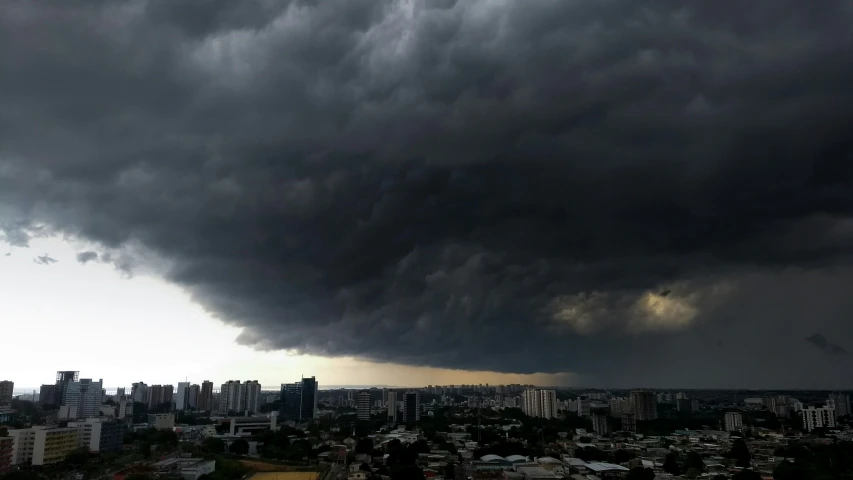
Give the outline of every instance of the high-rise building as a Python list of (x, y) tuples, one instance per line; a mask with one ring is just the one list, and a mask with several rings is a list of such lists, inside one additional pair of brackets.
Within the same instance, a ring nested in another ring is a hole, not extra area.
[(163, 403), (163, 386), (158, 384), (159, 385), (153, 385), (148, 388), (148, 408), (154, 408)]
[(289, 384), (282, 384), (280, 406), (280, 418), (284, 421), (292, 421), (298, 423), (312, 420), (315, 416), (317, 401), (318, 384), (315, 377), (303, 378), (300, 382)]
[(679, 412), (690, 412), (692, 409), (692, 401), (687, 398), (679, 398), (676, 400), (677, 410)]
[(134, 402), (143, 403), (147, 404), (149, 400), (149, 391), (148, 385), (143, 382), (132, 383), (131, 400)]
[(853, 411), (851, 411), (851, 403), (849, 395), (842, 393), (830, 393), (827, 405), (833, 406), (835, 409), (836, 417), (842, 417), (850, 415)]
[(162, 403), (172, 405), (174, 402), (174, 385), (163, 385), (162, 396)]
[(577, 398), (577, 414), (582, 417), (589, 417), (591, 413), (591, 400), (586, 398)]
[(0, 405), (12, 403), (14, 387), (14, 382), (6, 380), (0, 382)]
[(242, 385), (239, 380), (231, 380), (221, 385), (220, 394), (219, 413), (223, 414), (227, 414), (230, 412), (239, 412), (243, 410), (243, 402), (244, 398)]
[(182, 411), (188, 409), (189, 405), (189, 394), (190, 382), (179, 382), (177, 385), (177, 391), (174, 399), (175, 407), (176, 411)]
[(201, 411), (209, 411), (213, 410), (213, 382), (206, 380), (202, 382), (199, 394), (198, 403), (197, 409)]
[(556, 391), (552, 390), (531, 389), (526, 389), (523, 393), (523, 410), (528, 416), (546, 418), (554, 418), (557, 414)]
[(403, 422), (409, 424), (418, 422), (420, 419), (421, 410), (420, 399), (420, 394), (417, 392), (408, 392), (404, 394), (403, 401)]
[(251, 380), (244, 383), (243, 388), (243, 394), (244, 398), (243, 403), (243, 409), (252, 412), (259, 412), (261, 404), (261, 386), (257, 380)]
[(189, 392), (187, 396), (187, 403), (189, 408), (196, 410), (198, 409), (199, 396), (200, 392), (200, 386), (197, 384), (192, 384), (189, 389)]
[(73, 382), (77, 382), (79, 379), (79, 371), (57, 371), (56, 380), (55, 384), (56, 388), (55, 397), (55, 405), (65, 405), (65, 393), (69, 384)]
[(637, 431), (636, 418), (634, 414), (632, 413), (623, 412), (621, 415), (622, 431), (635, 433)]
[(608, 417), (608, 410), (604, 408), (593, 408), (590, 414), (592, 421), (594, 434), (601, 436), (608, 436), (611, 432)]
[(55, 384), (45, 384), (40, 387), (39, 396), (39, 403), (42, 405), (50, 404), (51, 405), (58, 405), (58, 401), (57, 388)]
[(388, 421), (395, 424), (398, 420), (397, 395), (395, 391), (388, 391), (386, 400)]
[(357, 398), (357, 414), (356, 416), (357, 420), (370, 421), (370, 411), (371, 413), (370, 400), (371, 398), (370, 391), (366, 390), (363, 390), (358, 393)]
[(657, 417), (657, 398), (654, 392), (643, 390), (633, 390), (630, 395), (632, 408), (632, 413), (634, 414), (636, 421), (644, 421), (655, 420)]
[(743, 426), (741, 413), (737, 412), (725, 412), (725, 427), (726, 431), (730, 432), (735, 431), (740, 431)]
[(72, 418), (79, 418), (96, 417), (100, 415), (100, 407), (102, 403), (103, 387), (103, 381), (93, 382), (92, 379), (79, 379), (81, 380), (68, 383), (65, 390), (63, 406), (68, 406), (71, 412), (76, 412), (76, 416), (72, 414)]
[(117, 405), (116, 418), (119, 419), (132, 418), (133, 412), (133, 406), (134, 404), (131, 398), (125, 395), (124, 395), (118, 400)]
[(804, 428), (808, 431), (811, 431), (817, 428), (834, 428), (836, 425), (836, 412), (834, 408), (830, 407), (818, 407), (810, 406), (807, 408), (803, 408), (801, 411), (802, 419)]

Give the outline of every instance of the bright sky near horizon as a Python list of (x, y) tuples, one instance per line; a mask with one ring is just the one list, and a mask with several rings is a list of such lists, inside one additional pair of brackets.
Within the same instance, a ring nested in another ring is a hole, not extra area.
[[(378, 385), (419, 386), (428, 384), (503, 383), (565, 384), (571, 380), (565, 375), (522, 375), (464, 371), (372, 363), (353, 358), (329, 358), (258, 351), (236, 344), (235, 339), (242, 329), (228, 326), (208, 314), (178, 287), (152, 275), (140, 274), (125, 278), (109, 264), (90, 262), (82, 265), (75, 259), (82, 246), (60, 238), (40, 238), (32, 240), (30, 248), (7, 248), (0, 255), (0, 320), (7, 334), (0, 356), (4, 365), (0, 378), (14, 381), (17, 392), (51, 382), (57, 370), (80, 370), (82, 378), (102, 378), (107, 389), (130, 386), (132, 382), (174, 384), (186, 378), (193, 382), (211, 380), (217, 385), (229, 379), (256, 379), (268, 389), (298, 379), (301, 375), (316, 375), (321, 385)], [(45, 265), (35, 263), (33, 258), (47, 254), (58, 262)]]

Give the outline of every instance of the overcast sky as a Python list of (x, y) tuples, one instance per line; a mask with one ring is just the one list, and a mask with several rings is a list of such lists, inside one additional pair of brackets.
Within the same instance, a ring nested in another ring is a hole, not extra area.
[(0, 3), (0, 239), (10, 255), (0, 257), (0, 317), (6, 338), (0, 356), (18, 385), (48, 383), (57, 369), (77, 369), (114, 387), (137, 381), (256, 379), (269, 386), (314, 373), (322, 384), (393, 384), (530, 382), (613, 386), (853, 388), (850, 353), (853, 349), (853, 140), (853, 3), (841, 1), (761, 0), (742, 2), (604, 0), (540, 1), (369, 0), (56, 2)]

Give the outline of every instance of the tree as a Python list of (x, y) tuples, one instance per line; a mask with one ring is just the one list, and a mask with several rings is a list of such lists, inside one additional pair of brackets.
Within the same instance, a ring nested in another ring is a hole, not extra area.
[(452, 462), (448, 462), (446, 466), (445, 467), (444, 477), (449, 480), (454, 480), (455, 478), (455, 469), (456, 465)]
[(678, 454), (675, 452), (671, 452), (666, 455), (665, 460), (662, 467), (664, 471), (672, 475), (680, 475), (681, 471), (678, 461)]
[(156, 479), (152, 476), (147, 474), (137, 473), (134, 473), (127, 475), (126, 480), (154, 480)]
[(653, 480), (656, 478), (655, 474), (653, 470), (649, 468), (635, 467), (629, 471), (626, 480)]
[(225, 449), (225, 443), (221, 439), (210, 437), (203, 439), (202, 445), (202, 449), (207, 452), (215, 454), (224, 453)]
[(362, 463), (359, 467), (360, 472), (361, 471), (370, 472), (372, 471), (371, 466), (366, 463)]
[(36, 473), (32, 471), (20, 470), (14, 470), (8, 472), (5, 474), (0, 475), (0, 480), (41, 480), (41, 477)]
[(693, 451), (689, 451), (686, 456), (686, 460), (684, 466), (685, 470), (694, 469), (698, 470), (701, 474), (705, 469), (705, 465), (700, 454)]
[(89, 459), (89, 449), (86, 447), (80, 447), (68, 453), (65, 458), (65, 463), (68, 465), (82, 466), (86, 464)]
[(362, 454), (371, 454), (374, 448), (373, 440), (367, 437), (359, 439), (356, 444), (355, 449), (355, 453)]
[(760, 474), (756, 472), (749, 469), (744, 469), (732, 476), (732, 480), (763, 480)]
[(241, 438), (232, 442), (229, 448), (229, 452), (238, 455), (244, 455), (248, 454), (249, 450), (249, 445), (247, 441)]
[(750, 466), (751, 456), (748, 447), (743, 439), (737, 439), (733, 442), (731, 450), (727, 456), (736, 460), (736, 466), (740, 468), (747, 468)]
[(403, 465), (392, 469), (391, 480), (426, 480), (422, 470), (422, 469), (413, 464), (408, 465)]

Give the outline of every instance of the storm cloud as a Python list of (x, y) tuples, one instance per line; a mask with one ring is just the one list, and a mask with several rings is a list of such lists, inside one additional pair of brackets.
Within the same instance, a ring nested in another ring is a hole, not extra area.
[(141, 244), (171, 265), (164, 275), (224, 322), (244, 328), (238, 342), (258, 348), (420, 365), (508, 372), (579, 372), (589, 384), (833, 385), (843, 368), (802, 339), (818, 330), (841, 345), (851, 344), (853, 219), (853, 48), (851, 3), (790, 0), (699, 2), (629, 0), (504, 2), (338, 0), (275, 2), (91, 1), (0, 4), (0, 228), (7, 242), (21, 247), (36, 228), (84, 239), (106, 250)]

